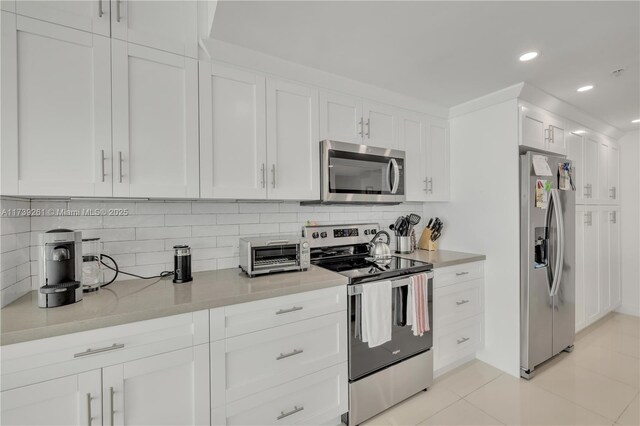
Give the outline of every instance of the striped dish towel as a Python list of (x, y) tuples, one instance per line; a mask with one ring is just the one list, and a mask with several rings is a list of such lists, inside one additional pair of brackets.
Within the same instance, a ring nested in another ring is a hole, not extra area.
[(411, 325), (414, 336), (423, 336), (424, 333), (430, 331), (429, 321), (428, 300), (428, 279), (426, 274), (421, 274), (410, 277), (410, 281), (407, 302), (407, 325)]

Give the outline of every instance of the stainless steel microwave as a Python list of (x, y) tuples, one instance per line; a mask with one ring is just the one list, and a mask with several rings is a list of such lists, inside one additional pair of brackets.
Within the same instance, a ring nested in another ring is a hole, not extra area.
[(321, 144), (321, 202), (330, 204), (337, 203), (384, 204), (398, 204), (406, 200), (405, 189), (405, 152), (400, 150), (388, 149), (364, 145), (325, 140)]

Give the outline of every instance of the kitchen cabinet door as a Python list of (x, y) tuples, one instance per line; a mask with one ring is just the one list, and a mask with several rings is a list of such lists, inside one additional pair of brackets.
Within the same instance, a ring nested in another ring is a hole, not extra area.
[(362, 101), (358, 98), (323, 90), (320, 94), (320, 140), (330, 140), (353, 143), (362, 144), (362, 140), (364, 131), (364, 122), (362, 112)]
[(428, 196), (427, 171), (429, 158), (428, 147), (427, 122), (425, 117), (419, 114), (403, 111), (400, 116), (399, 150), (404, 150), (406, 154), (405, 165), (405, 192), (407, 201), (428, 201)]
[(266, 199), (267, 172), (266, 165), (266, 131), (265, 80), (264, 76), (207, 62), (201, 61), (199, 71), (200, 110), (200, 166), (201, 198), (255, 199)]
[(378, 147), (394, 149), (398, 149), (398, 110), (394, 107), (364, 100), (363, 105), (364, 131), (364, 144)]
[(616, 208), (609, 212), (609, 262), (610, 274), (609, 272), (611, 310), (618, 308), (621, 302), (621, 257), (620, 234), (620, 226), (619, 222), (620, 216), (620, 210)]
[(614, 142), (610, 142), (610, 149), (608, 153), (608, 168), (609, 204), (620, 204), (619, 189), (619, 178), (620, 156), (619, 146)]
[(553, 153), (561, 155), (566, 155), (567, 149), (566, 150), (565, 127), (566, 127), (563, 121), (554, 116), (548, 116), (545, 122), (547, 145), (547, 150)]
[(598, 224), (598, 212), (594, 210), (586, 210), (584, 213), (584, 222), (583, 269), (585, 300), (585, 316), (588, 325), (597, 319), (600, 313), (599, 269), (600, 259)]
[(611, 306), (611, 294), (610, 271), (610, 258), (611, 254), (610, 249), (609, 233), (610, 229), (610, 219), (611, 215), (609, 210), (600, 210), (598, 213), (598, 223), (599, 236), (598, 245), (598, 269), (600, 301), (600, 315), (609, 311)]
[(209, 375), (208, 344), (196, 346), (107, 367), (103, 369), (103, 408), (105, 423), (111, 425), (202, 425), (209, 424), (210, 417), (209, 406)]
[(607, 204), (610, 202), (609, 193), (610, 186), (608, 180), (608, 172), (610, 149), (610, 145), (608, 141), (600, 139), (598, 149), (598, 182), (596, 196), (596, 201), (601, 204)]
[(576, 250), (575, 267), (575, 311), (576, 317), (575, 321), (576, 333), (586, 326), (585, 305), (585, 279), (584, 270), (585, 266), (584, 257), (585, 247), (584, 243), (585, 233), (585, 212), (581, 210), (582, 206), (576, 206), (576, 212), (575, 216), (576, 224), (575, 228), (576, 232), (575, 245)]
[(110, 40), (106, 37), (2, 11), (2, 74), (1, 78), (2, 142), (2, 195), (81, 196), (111, 196), (111, 107)]
[(111, 21), (113, 38), (197, 59), (198, 51), (198, 28), (197, 2), (192, 0), (153, 0), (149, 1), (127, 0), (112, 0), (111, 5)]
[(65, 0), (43, 0), (39, 1), (21, 0), (16, 0), (15, 10), (17, 14), (52, 23), (58, 24), (63, 26), (106, 36), (110, 36), (110, 9), (109, 0), (87, 0), (83, 1)]
[(585, 200), (585, 195), (589, 192), (585, 189), (584, 180), (584, 166), (583, 157), (584, 139), (582, 136), (572, 133), (568, 133), (566, 136), (567, 157), (572, 161), (572, 176), (576, 191), (576, 204), (583, 204)]
[(429, 145), (427, 179), (428, 201), (447, 201), (450, 197), (450, 166), (448, 125), (446, 120), (429, 119)]
[(197, 62), (193, 59), (113, 39), (112, 43), (113, 61), (113, 147), (115, 160), (114, 165), (114, 196), (129, 197), (197, 198), (199, 194), (198, 145), (198, 89)]
[(267, 133), (267, 155), (268, 177), (267, 193), (269, 199), (318, 200), (320, 195), (319, 171), (318, 96), (318, 89), (268, 78), (267, 83), (266, 102), (267, 119), (266, 123)]
[(584, 151), (583, 156), (584, 160), (583, 173), (583, 185), (582, 185), (584, 193), (583, 199), (586, 203), (591, 204), (595, 202), (598, 196), (598, 157), (600, 149), (598, 140), (592, 136), (587, 136), (584, 140)]
[(0, 397), (2, 401), (0, 421), (3, 425), (96, 425), (102, 424), (101, 370), (98, 369), (0, 392)]
[(547, 148), (545, 121), (545, 115), (540, 111), (530, 106), (520, 106), (520, 145), (540, 150), (546, 150)]

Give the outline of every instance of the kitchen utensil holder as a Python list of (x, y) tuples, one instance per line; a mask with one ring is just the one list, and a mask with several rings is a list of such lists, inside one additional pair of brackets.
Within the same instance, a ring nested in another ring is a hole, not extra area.
[(411, 236), (397, 236), (396, 239), (396, 253), (403, 254), (408, 254), (413, 252), (413, 248)]
[(438, 241), (432, 241), (431, 238), (432, 234), (432, 230), (428, 228), (425, 228), (422, 234), (418, 243), (418, 247), (421, 249), (431, 251), (436, 251), (438, 248)]

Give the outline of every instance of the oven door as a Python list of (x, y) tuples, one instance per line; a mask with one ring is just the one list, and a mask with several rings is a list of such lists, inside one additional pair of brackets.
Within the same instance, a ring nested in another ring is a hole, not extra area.
[(321, 142), (322, 201), (338, 203), (344, 202), (361, 203), (399, 203), (405, 201), (405, 155), (404, 151), (380, 148), (362, 145), (325, 140)]
[[(353, 381), (376, 371), (380, 369), (432, 348), (433, 340), (433, 272), (427, 272), (428, 280), (428, 306), (430, 331), (421, 336), (414, 336), (410, 325), (403, 325), (395, 320), (392, 326), (392, 338), (388, 343), (369, 349), (368, 344), (361, 340), (360, 322), (361, 296), (358, 286), (367, 286), (367, 283), (349, 286), (349, 303), (348, 307), (349, 323), (349, 379)], [(406, 291), (410, 281), (409, 276), (392, 281), (392, 292)], [(396, 298), (392, 296), (392, 312), (396, 312), (399, 307), (395, 305)]]

